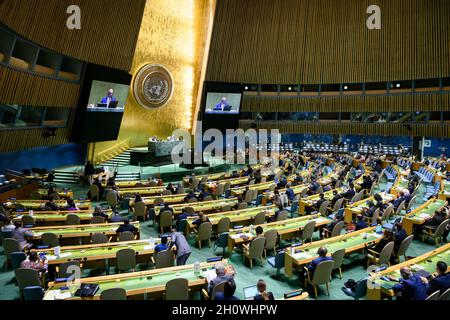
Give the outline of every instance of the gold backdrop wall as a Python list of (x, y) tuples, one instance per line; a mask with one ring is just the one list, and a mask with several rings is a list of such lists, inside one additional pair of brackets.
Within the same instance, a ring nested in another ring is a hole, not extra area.
[[(131, 88), (127, 102), (118, 140), (114, 141), (98, 143), (90, 146), (90, 155), (94, 154), (93, 161), (100, 161), (97, 155), (102, 155), (108, 158), (119, 152), (126, 140), (129, 147), (146, 145), (149, 137), (154, 136), (165, 138), (178, 128), (191, 129), (192, 125), (203, 60), (206, 37), (210, 20), (211, 12), (214, 8), (214, 0), (147, 0), (132, 66), (130, 73), (134, 75), (145, 65), (151, 63), (162, 64), (170, 71), (174, 84), (174, 92), (170, 101), (163, 107), (152, 110), (143, 109), (135, 100)], [(106, 150), (108, 154), (104, 154)]]

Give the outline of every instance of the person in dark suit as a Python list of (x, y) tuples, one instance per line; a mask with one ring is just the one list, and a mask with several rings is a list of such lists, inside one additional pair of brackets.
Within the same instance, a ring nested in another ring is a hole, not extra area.
[(123, 224), (119, 226), (119, 227), (116, 231), (116, 233), (121, 233), (127, 231), (135, 233), (139, 230), (133, 225), (129, 223), (131, 222), (127, 219), (126, 218), (123, 222)]
[(364, 190), (370, 190), (373, 184), (372, 180), (371, 180), (370, 176), (369, 176), (365, 175), (367, 176), (363, 176), (363, 182), (361, 184), (361, 189)]
[(184, 199), (184, 202), (188, 202), (190, 199), (197, 198), (197, 197), (194, 190), (191, 190), (188, 194)]
[(288, 183), (286, 187), (286, 191), (285, 192), (288, 197), (288, 198), (291, 202), (293, 200), (295, 196), (294, 192), (291, 188), (291, 183)]
[(104, 212), (103, 212), (102, 208), (100, 206), (96, 206), (92, 215), (93, 217), (98, 216), (102, 217), (106, 220), (105, 221), (110, 217)]
[(327, 248), (322, 246), (318, 249), (317, 254), (320, 256), (312, 261), (309, 265), (307, 269), (308, 269), (308, 274), (309, 272), (312, 276), (314, 273), (316, 268), (320, 263), (324, 261), (328, 261), (333, 260), (332, 257), (328, 256), (327, 255), (328, 251)]
[(408, 267), (401, 267), (400, 272), (402, 278), (398, 280), (392, 277), (388, 277), (393, 281), (398, 281), (399, 283), (394, 285), (392, 289), (397, 296), (397, 300), (424, 300), (428, 297), (427, 290), (427, 286), (421, 278), (413, 275)]
[(381, 252), (386, 245), (392, 241), (393, 241), (393, 236), (392, 232), (388, 230), (384, 230), (383, 236), (382, 237), (378, 243), (377, 243), (373, 249), (375, 251), (378, 253), (382, 253)]
[(205, 190), (201, 190), (201, 191), (197, 197), (197, 198), (199, 201), (203, 201), (205, 197), (209, 196), (210, 194)]
[(403, 201), (405, 201), (405, 205), (406, 204), (404, 192), (402, 190), (399, 194), (398, 198), (393, 201), (392, 203), (395, 209), (397, 209)]
[(354, 189), (354, 184), (352, 183), (350, 183), (347, 191), (340, 195), (349, 201), (353, 198), (352, 197), (356, 194), (356, 191)]
[(173, 208), (172, 208), (168, 205), (170, 204), (166, 202), (166, 204), (165, 202), (163, 208), (161, 208), (160, 212), (169, 211), (173, 213), (174, 212)]
[(235, 290), (236, 290), (236, 286), (234, 282), (228, 281), (224, 283), (224, 291), (222, 292), (217, 292), (215, 296), (215, 300), (224, 301), (240, 300), (238, 297), (234, 296)]
[(271, 300), (275, 300), (275, 299), (272, 292), (267, 292), (266, 290), (267, 286), (264, 280), (260, 279), (257, 283), (258, 294), (254, 297), (254, 300), (260, 301)]
[(53, 198), (49, 199), (45, 204), (45, 206), (51, 208), (52, 211), (57, 211), (61, 208), (56, 204), (55, 205)]
[(422, 281), (423, 280), (428, 284), (427, 291), (428, 295), (429, 295), (437, 291), (440, 291), (441, 295), (443, 293), (450, 288), (450, 272), (447, 272), (448, 268), (448, 266), (445, 262), (441, 261), (439, 261), (436, 266), (436, 270), (437, 276), (433, 278), (429, 281), (423, 277)]
[(172, 194), (176, 194), (176, 190), (175, 185), (174, 187), (172, 183), (169, 183), (166, 188), (167, 191), (168, 189), (171, 193)]
[(202, 212), (200, 212), (197, 219), (194, 221), (192, 223), (197, 230), (199, 229), (200, 225), (206, 222), (210, 222), (210, 221), (207, 215), (206, 215)]
[(313, 206), (314, 210), (314, 211), (318, 211), (323, 202), (327, 201), (326, 200), (324, 196), (324, 193), (321, 193), (319, 196), (318, 202), (317, 200)]
[(395, 225), (394, 240), (394, 252), (397, 253), (400, 246), (404, 239), (406, 239), (408, 235), (406, 231), (402, 226), (402, 224), (401, 222), (397, 222)]
[(357, 223), (356, 221), (355, 231), (356, 231), (367, 228), (368, 226), (367, 222), (365, 220), (363, 215), (361, 214), (360, 213), (357, 217)]
[(423, 230), (427, 229), (436, 230), (439, 225), (445, 220), (446, 216), (446, 211), (444, 207), (443, 210), (438, 211), (434, 212), (433, 216), (427, 219), (424, 224), (415, 228), (415, 234), (418, 235), (422, 234)]
[(84, 169), (84, 176), (86, 177), (86, 181), (90, 184), (92, 184), (93, 180), (93, 176), (95, 172), (95, 169), (93, 165), (90, 161), (87, 161), (87, 162)]
[(367, 200), (367, 208), (364, 214), (367, 217), (372, 218), (374, 214), (377, 209), (373, 201), (369, 200), (368, 202)]
[(333, 207), (338, 200), (342, 198), (342, 196), (336, 191), (338, 190), (334, 190), (333, 193), (333, 198), (331, 200), (330, 206)]

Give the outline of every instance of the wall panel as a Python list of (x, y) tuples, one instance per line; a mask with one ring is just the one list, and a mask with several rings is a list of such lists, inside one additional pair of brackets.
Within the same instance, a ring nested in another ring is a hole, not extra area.
[(279, 97), (268, 97), (244, 96), (242, 103), (242, 112), (290, 112), (299, 111), (322, 112), (352, 112), (397, 112), (420, 111), (440, 111), (445, 110), (450, 111), (450, 93), (437, 93), (433, 94), (410, 94), (387, 96), (351, 96), (298, 98), (296, 97), (289, 98)]
[(67, 107), (76, 107), (80, 88), (80, 84), (43, 77), (26, 72), (17, 70), (0, 65), (0, 103), (44, 106)]
[[(383, 81), (405, 79), (432, 78), (447, 76), (450, 72), (450, 0), (294, 0), (220, 0), (217, 7), (206, 80), (215, 81), (257, 83), (329, 83)], [(370, 30), (366, 27), (367, 9), (369, 5), (380, 5), (382, 16), (382, 30)]]
[[(128, 71), (130, 69), (146, 0), (53, 0), (49, 1), (37, 0), (2, 0), (0, 4), (0, 21), (24, 37), (42, 46), (63, 54), (85, 61)], [(81, 30), (69, 30), (65, 24), (69, 15), (65, 12), (70, 5), (78, 5), (81, 10)]]

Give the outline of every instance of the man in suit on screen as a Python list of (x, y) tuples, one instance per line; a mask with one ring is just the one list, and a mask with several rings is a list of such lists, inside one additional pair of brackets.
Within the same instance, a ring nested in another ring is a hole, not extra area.
[(101, 102), (102, 104), (106, 104), (108, 108), (111, 102), (113, 102), (117, 101), (116, 96), (115, 98), (113, 89), (109, 89), (106, 96), (102, 98)]
[(220, 102), (215, 106), (214, 110), (221, 111), (230, 111), (231, 109), (231, 107), (228, 102), (226, 97), (222, 97)]

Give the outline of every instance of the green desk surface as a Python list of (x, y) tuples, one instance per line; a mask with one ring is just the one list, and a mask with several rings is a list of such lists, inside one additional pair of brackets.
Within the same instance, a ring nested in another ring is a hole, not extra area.
[[(278, 209), (274, 206), (269, 206), (265, 207), (257, 207), (240, 210), (234, 211), (225, 212), (217, 214), (208, 215), (209, 220), (213, 224), (217, 224), (222, 218), (227, 217), (232, 221), (237, 220), (245, 220), (255, 216), (260, 212), (268, 212), (268, 215), (273, 215)], [(193, 217), (188, 217), (187, 219), (189, 224), (191, 225), (193, 221), (199, 218), (195, 216)]]
[(236, 195), (241, 194), (245, 191), (248, 186), (249, 190), (259, 190), (257, 191), (265, 190), (269, 189), (271, 185), (275, 185), (277, 184), (273, 181), (269, 181), (271, 182), (268, 182), (257, 184), (246, 186), (231, 188), (231, 190), (232, 194)]
[(37, 250), (35, 251), (47, 253), (46, 254), (49, 264), (55, 264), (70, 260), (85, 260), (95, 260), (96, 258), (100, 259), (105, 256), (115, 256), (118, 250), (129, 248), (133, 249), (137, 254), (141, 253), (153, 253), (155, 245), (160, 244), (160, 239), (154, 239), (151, 243), (148, 238), (145, 240), (139, 240), (124, 242), (114, 242), (107, 245), (86, 245), (70, 247), (61, 247), (59, 256), (54, 255), (52, 249)]
[[(308, 188), (308, 185), (298, 185), (296, 186), (292, 186), (291, 188), (295, 195), (300, 194), (304, 189)], [(271, 197), (275, 194), (274, 193), (273, 191), (267, 191), (269, 192), (265, 192), (264, 195), (266, 197)], [(282, 189), (279, 189), (279, 192), (282, 193), (286, 192), (286, 188)]]
[[(149, 275), (145, 272), (139, 272), (124, 274), (116, 279), (112, 279), (107, 276), (95, 278), (95, 283), (99, 284), (99, 291), (95, 294), (98, 296), (105, 290), (119, 287), (124, 289), (127, 291), (138, 290), (151, 291), (151, 288), (161, 287), (165, 287), (166, 283), (171, 280), (177, 278), (184, 278), (190, 281), (200, 280), (205, 279), (205, 285), (206, 283), (206, 276), (205, 272), (212, 270), (215, 267), (210, 265), (202, 268), (199, 274), (195, 273), (193, 266), (189, 265), (187, 268), (175, 271), (159, 272)], [(45, 295), (44, 300), (51, 300), (55, 299), (54, 295), (60, 293), (69, 293), (73, 297), (76, 291), (80, 287), (77, 285), (69, 286), (69, 290), (61, 290), (57, 288), (60, 287), (65, 286), (64, 282), (63, 284), (55, 284), (55, 287), (48, 290)], [(89, 282), (89, 278), (83, 279), (83, 283)]]
[(361, 233), (355, 236), (351, 236), (351, 233), (345, 235), (345, 237), (341, 236), (336, 237), (335, 236), (336, 240), (325, 244), (315, 244), (313, 241), (310, 246), (305, 245), (298, 248), (302, 249), (296, 249), (294, 254), (290, 253), (290, 254), (296, 261), (300, 260), (313, 259), (318, 258), (317, 251), (321, 245), (325, 246), (327, 248), (330, 255), (335, 252), (341, 249), (347, 249), (353, 247), (362, 245), (367, 244), (368, 246), (382, 237), (382, 234), (378, 234), (373, 231), (366, 233)]
[[(282, 234), (284, 231), (303, 228), (307, 223), (313, 220), (316, 221), (316, 225), (319, 224), (329, 224), (332, 220), (325, 217), (319, 216), (313, 219), (304, 219), (304, 217), (285, 220), (268, 224), (261, 225), (266, 233), (269, 230), (276, 230), (277, 232)], [(239, 238), (243, 235), (250, 237), (256, 236), (255, 225), (252, 232), (249, 232), (250, 227), (246, 227), (241, 229), (235, 230), (230, 230), (229, 236), (233, 239)]]
[[(46, 200), (18, 200), (14, 201), (9, 201), (5, 203), (5, 205), (7, 209), (11, 209), (13, 208), (15, 204), (19, 204), (23, 205), (26, 209), (38, 209), (42, 206), (41, 205), (46, 203), (48, 201)], [(75, 203), (79, 209), (87, 209), (89, 208), (91, 203), (89, 201), (85, 201), (75, 200)], [(62, 207), (67, 206), (67, 201), (65, 200), (55, 200), (54, 203)]]
[[(374, 197), (370, 197), (370, 198), (365, 199), (357, 202), (347, 207), (348, 208), (351, 210), (355, 211), (360, 212), (365, 208), (367, 208), (367, 203), (369, 200), (374, 201)], [(394, 199), (395, 197), (394, 195), (383, 192), (382, 192), (380, 193), (379, 193), (382, 198), (384, 203), (390, 201)]]
[[(443, 261), (450, 265), (450, 250), (447, 250), (440, 253), (436, 254), (431, 253), (423, 255), (424, 259), (422, 261), (410, 266), (410, 268), (413, 273), (418, 271), (423, 270), (431, 274), (436, 273), (436, 265), (438, 261)], [(391, 290), (392, 288), (398, 282), (390, 281), (386, 281), (379, 278), (375, 280), (375, 283), (379, 284), (383, 289), (387, 290)], [(383, 273), (384, 277), (388, 275), (393, 277), (397, 279), (401, 279), (400, 271), (400, 267), (396, 270), (388, 273)]]
[(446, 201), (437, 199), (431, 203), (417, 212), (413, 212), (409, 215), (407, 215), (407, 218), (411, 220), (420, 222), (427, 218), (431, 217), (434, 213), (436, 211), (440, 209), (446, 205)]
[[(323, 193), (326, 200), (332, 200), (334, 196), (333, 192), (336, 191), (339, 193), (343, 192), (343, 189), (339, 188), (340, 189), (335, 189), (327, 191)], [(320, 196), (319, 194), (315, 194), (317, 195), (313, 195), (301, 200), (301, 201), (312, 204), (313, 203), (317, 202), (319, 200)]]
[[(41, 234), (48, 233), (53, 233), (58, 236), (74, 234), (83, 233), (89, 234), (100, 233), (114, 233), (118, 228), (121, 224), (120, 223), (116, 224), (110, 224), (106, 223), (101, 225), (86, 225), (74, 227), (49, 228), (41, 227), (36, 230), (36, 228), (31, 228), (27, 230), (32, 231), (33, 237), (39, 237), (43, 235)], [(139, 229), (141, 227), (137, 222), (134, 226)]]
[[(56, 211), (55, 214), (40, 214), (39, 212), (35, 212), (32, 217), (37, 221), (65, 221), (67, 216), (69, 213), (59, 214)], [(93, 217), (92, 213), (77, 213), (77, 211), (73, 211), (69, 214), (76, 214), (81, 220), (89, 220)], [(15, 220), (19, 220), (21, 219), (23, 215), (18, 215), (13, 219)], [(111, 215), (110, 211), (108, 214)]]
[[(232, 206), (236, 204), (238, 202), (237, 198), (230, 198), (228, 199), (224, 199), (208, 201), (201, 202), (187, 203), (180, 204), (171, 206), (171, 208), (173, 208), (175, 214), (181, 213), (182, 208), (187, 207), (193, 207), (195, 211), (210, 210), (223, 207), (223, 206), (228, 205)], [(158, 216), (163, 207), (156, 207), (155, 210), (155, 214)]]

